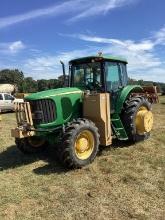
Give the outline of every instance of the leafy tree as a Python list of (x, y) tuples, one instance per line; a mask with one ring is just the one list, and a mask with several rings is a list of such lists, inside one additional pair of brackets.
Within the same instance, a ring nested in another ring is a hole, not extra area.
[(162, 95), (165, 95), (165, 83), (160, 83), (160, 86)]
[(38, 91), (42, 91), (47, 90), (49, 89), (48, 82), (48, 80), (42, 79), (41, 80), (37, 80), (38, 86)]
[(23, 82), (22, 87), (22, 92), (27, 93), (33, 93), (38, 91), (37, 81), (33, 80), (33, 78), (31, 77), (26, 77)]
[(57, 79), (52, 79), (48, 80), (48, 87), (49, 89), (53, 89), (62, 87), (61, 82)]
[(17, 69), (12, 70), (8, 69), (3, 69), (5, 70), (1, 70), (0, 73), (0, 83), (6, 83), (13, 84), (17, 85), (19, 91), (23, 90), (22, 89), (22, 84), (24, 80), (24, 75), (22, 71), (20, 71)]
[(60, 80), (56, 79), (48, 79), (50, 80), (40, 79), (42, 80), (37, 80), (38, 86), (38, 91), (42, 91), (50, 89), (54, 89), (57, 88), (62, 87), (62, 84)]

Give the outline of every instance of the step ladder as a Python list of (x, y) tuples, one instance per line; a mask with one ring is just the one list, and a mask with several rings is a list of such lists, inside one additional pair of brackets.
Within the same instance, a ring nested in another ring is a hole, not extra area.
[(119, 140), (128, 140), (128, 137), (125, 130), (119, 115), (117, 114), (112, 114), (111, 119), (112, 124), (111, 122), (111, 124), (114, 132), (116, 136)]

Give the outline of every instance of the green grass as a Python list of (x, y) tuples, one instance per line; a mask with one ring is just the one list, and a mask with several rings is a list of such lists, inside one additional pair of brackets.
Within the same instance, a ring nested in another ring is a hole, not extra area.
[(55, 161), (54, 157), (55, 151), (49, 148), (45, 155), (31, 156), (26, 156), (19, 152), (15, 146), (13, 138), (10, 137), (10, 129), (15, 127), (15, 119), (14, 114), (2, 114), (0, 133), (0, 219), (16, 219), (20, 220), (33, 219), (91, 219), (100, 220), (104, 219), (121, 220), (129, 219), (148, 220), (164, 220), (165, 218), (165, 186), (164, 182), (165, 178), (165, 97), (161, 97), (161, 103), (153, 106), (155, 122), (153, 131), (150, 139), (144, 142), (129, 146), (115, 141), (112, 146), (100, 150), (99, 155), (92, 164), (82, 169), (70, 171), (64, 169)]

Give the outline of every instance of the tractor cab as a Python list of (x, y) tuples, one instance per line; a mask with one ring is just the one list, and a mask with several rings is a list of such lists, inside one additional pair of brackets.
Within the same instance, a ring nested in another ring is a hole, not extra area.
[(77, 87), (81, 89), (86, 90), (101, 92), (105, 92), (116, 93), (118, 90), (127, 85), (128, 79), (126, 67), (127, 61), (123, 59), (107, 56), (97, 55), (99, 56), (93, 56), (82, 58), (77, 59), (70, 61), (69, 65), (70, 67), (70, 86), (73, 87)]
[(111, 107), (111, 112), (112, 114), (115, 110), (115, 103), (117, 99), (119, 91), (128, 84), (128, 79), (126, 67), (127, 62), (126, 60), (110, 56), (103, 56), (100, 54), (97, 56), (93, 56), (82, 58), (77, 59), (70, 61), (70, 86), (73, 87), (77, 87), (83, 90), (88, 90), (92, 92), (105, 93), (110, 93), (111, 104), (110, 109)]

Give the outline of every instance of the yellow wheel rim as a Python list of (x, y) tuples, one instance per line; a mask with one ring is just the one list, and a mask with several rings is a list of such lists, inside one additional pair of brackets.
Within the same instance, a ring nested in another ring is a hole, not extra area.
[(37, 148), (37, 147), (41, 147), (45, 142), (45, 140), (41, 139), (40, 138), (35, 136), (36, 137), (32, 137), (28, 138), (28, 141), (31, 146)]
[(138, 111), (136, 115), (136, 117), (135, 121), (136, 129), (137, 133), (141, 135), (147, 132), (150, 132), (152, 130), (153, 124), (153, 116), (152, 112), (148, 110), (145, 106), (141, 106)]
[(85, 130), (81, 132), (77, 137), (75, 143), (75, 152), (77, 157), (82, 160), (88, 159), (92, 153), (94, 148), (95, 142), (94, 137), (91, 131), (87, 130)]

